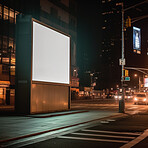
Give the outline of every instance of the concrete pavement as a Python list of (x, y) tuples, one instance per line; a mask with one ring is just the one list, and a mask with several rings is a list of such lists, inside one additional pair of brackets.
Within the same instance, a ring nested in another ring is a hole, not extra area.
[[(84, 124), (95, 121), (111, 116), (117, 116), (122, 114), (114, 112), (108, 111), (90, 111), (78, 110), (76, 111), (69, 111), (56, 113), (44, 114), (28, 116), (1, 116), (0, 119), (0, 144), (2, 144), (16, 140), (34, 136), (42, 134), (51, 132), (62, 129), (80, 125), (80, 124)], [(43, 117), (44, 115), (44, 119)]]

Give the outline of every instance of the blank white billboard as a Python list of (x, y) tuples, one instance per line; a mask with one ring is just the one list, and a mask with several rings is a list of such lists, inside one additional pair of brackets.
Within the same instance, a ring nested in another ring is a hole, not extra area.
[(33, 22), (33, 42), (32, 61), (32, 81), (48, 82), (66, 84), (70, 84), (70, 37), (67, 36), (52, 29), (34, 21)]

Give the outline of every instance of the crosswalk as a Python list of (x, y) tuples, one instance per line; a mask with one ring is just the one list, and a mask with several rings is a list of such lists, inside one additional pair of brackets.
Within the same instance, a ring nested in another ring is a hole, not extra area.
[(90, 141), (99, 142), (103, 142), (120, 143), (125, 144), (133, 140), (139, 136), (141, 135), (141, 133), (127, 132), (108, 131), (98, 130), (85, 129), (80, 131), (72, 133), (66, 135), (58, 136), (58, 138), (66, 139), (77, 140)]

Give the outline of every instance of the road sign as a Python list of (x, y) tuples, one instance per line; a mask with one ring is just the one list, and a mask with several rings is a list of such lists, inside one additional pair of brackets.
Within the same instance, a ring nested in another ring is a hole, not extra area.
[(119, 59), (119, 65), (125, 65), (125, 59)]
[(130, 77), (125, 77), (125, 81), (130, 81)]

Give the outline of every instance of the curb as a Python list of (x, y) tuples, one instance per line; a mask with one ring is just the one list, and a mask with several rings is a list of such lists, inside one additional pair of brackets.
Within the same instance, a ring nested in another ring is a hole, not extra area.
[(68, 115), (80, 113), (89, 112), (88, 110), (83, 110), (85, 111), (79, 111), (67, 113), (63, 113), (50, 115), (41, 116), (39, 115), (40, 116), (34, 115), (36, 116), (30, 115), (26, 117), (39, 118), (43, 118), (54, 117), (59, 116)]

